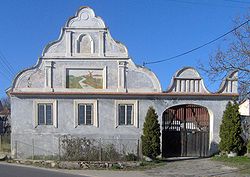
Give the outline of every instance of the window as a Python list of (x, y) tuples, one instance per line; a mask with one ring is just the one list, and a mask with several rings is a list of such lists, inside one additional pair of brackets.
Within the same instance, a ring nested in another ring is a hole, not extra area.
[(97, 100), (76, 100), (74, 101), (74, 105), (75, 113), (74, 111), (75, 123), (75, 127), (77, 127), (83, 125), (91, 125), (97, 127), (98, 127), (97, 109)]
[(78, 125), (93, 125), (93, 104), (78, 104)]
[(40, 99), (38, 100), (34, 100), (33, 105), (33, 112), (35, 120), (34, 127), (45, 125), (52, 125), (55, 127), (57, 127), (57, 101), (55, 100), (46, 100)]
[(121, 126), (133, 126), (138, 127), (138, 101), (136, 100), (118, 100), (114, 101), (116, 102), (116, 127)]
[(119, 104), (118, 107), (119, 111), (118, 112), (118, 119), (119, 125), (133, 125), (133, 105), (131, 104)]
[(53, 120), (52, 116), (53, 112), (53, 105), (51, 104), (38, 104), (38, 112), (37, 110), (38, 116), (38, 125), (53, 125)]

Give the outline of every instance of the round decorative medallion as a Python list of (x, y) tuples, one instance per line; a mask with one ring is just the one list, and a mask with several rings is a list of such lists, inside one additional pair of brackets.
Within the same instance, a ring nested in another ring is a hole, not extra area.
[(89, 14), (85, 13), (84, 12), (81, 16), (81, 19), (86, 20), (89, 18)]

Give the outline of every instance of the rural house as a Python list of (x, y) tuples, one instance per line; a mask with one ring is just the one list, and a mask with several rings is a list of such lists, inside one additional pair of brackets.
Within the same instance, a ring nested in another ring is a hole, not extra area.
[[(207, 156), (217, 151), (217, 147), (219, 140), (219, 128), (227, 102), (237, 95), (237, 72), (230, 73), (222, 83), (220, 88), (216, 93), (212, 93), (206, 89), (203, 79), (197, 71), (191, 67), (182, 68), (175, 73), (167, 90), (163, 90), (159, 81), (154, 73), (147, 68), (135, 64), (129, 56), (127, 47), (113, 39), (110, 32), (102, 19), (96, 15), (90, 7), (81, 7), (74, 17), (70, 18), (62, 29), (59, 39), (50, 43), (44, 48), (43, 52), (36, 65), (17, 74), (12, 85), (8, 90), (11, 100), (12, 152), (20, 156), (31, 153), (32, 149), (28, 145), (34, 144), (42, 149), (47, 149), (49, 154), (58, 152), (58, 139), (64, 135), (80, 136), (95, 139), (140, 139), (146, 113), (150, 105), (154, 107), (158, 115), (162, 133), (161, 141), (162, 147), (162, 156)], [(18, 152), (16, 152), (16, 145), (18, 141)]]

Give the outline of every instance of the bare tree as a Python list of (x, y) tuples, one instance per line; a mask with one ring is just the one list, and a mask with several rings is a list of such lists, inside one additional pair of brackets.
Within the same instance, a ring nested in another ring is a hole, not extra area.
[(3, 97), (2, 99), (1, 97), (1, 101), (3, 108), (11, 109), (10, 108), (11, 106), (9, 97)]
[(1, 135), (5, 134), (10, 135), (11, 130), (10, 119), (11, 119), (10, 112), (10, 101), (8, 97), (4, 97), (0, 99), (1, 103), (0, 101), (1, 105), (0, 103), (1, 108), (0, 113), (0, 121), (2, 125), (0, 130), (0, 135), (3, 134)]
[[(218, 48), (216, 52), (209, 57), (209, 61), (207, 66), (203, 64), (199, 64), (200, 66), (199, 68), (207, 74), (211, 81), (216, 81), (225, 77), (227, 73), (228, 73), (234, 70), (238, 70), (239, 87), (239, 91), (241, 98), (245, 98), (249, 96), (250, 90), (250, 21), (248, 23), (235, 30), (224, 42), (227, 42), (227, 46), (222, 48)], [(234, 21), (236, 26), (239, 26), (242, 22), (250, 19), (248, 16), (243, 19), (238, 18)]]

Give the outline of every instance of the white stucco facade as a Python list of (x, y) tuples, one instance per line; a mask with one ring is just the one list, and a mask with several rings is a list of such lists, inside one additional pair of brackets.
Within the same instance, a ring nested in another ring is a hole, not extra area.
[(239, 109), (240, 115), (245, 116), (250, 116), (250, 99), (248, 99), (244, 100), (239, 106)]
[[(92, 138), (131, 138), (140, 139), (141, 134), (146, 113), (150, 105), (154, 107), (159, 117), (159, 121), (162, 126), (162, 116), (165, 110), (175, 105), (194, 104), (207, 108), (210, 118), (210, 127), (209, 131), (210, 153), (216, 152), (219, 139), (219, 127), (224, 109), (228, 101), (237, 95), (237, 72), (230, 73), (221, 86), (218, 92), (212, 93), (206, 88), (203, 80), (199, 73), (192, 67), (186, 67), (179, 70), (173, 77), (168, 90), (163, 91), (159, 81), (154, 73), (147, 68), (136, 65), (128, 55), (128, 49), (121, 43), (113, 39), (103, 20), (95, 15), (94, 11), (88, 7), (82, 7), (77, 11), (76, 15), (68, 20), (62, 29), (59, 39), (47, 45), (37, 63), (34, 67), (21, 71), (15, 78), (11, 87), (8, 92), (11, 96), (12, 134), (12, 150), (15, 151), (15, 141), (21, 141), (31, 145), (33, 139), (44, 148), (50, 149), (50, 151), (57, 151), (59, 137), (66, 134), (77, 135)], [(93, 126), (78, 126), (76, 115), (77, 110), (76, 106), (81, 103), (92, 104), (94, 108), (93, 118)], [(53, 125), (39, 125), (37, 121), (38, 110), (37, 104), (47, 103), (52, 105), (53, 113)], [(119, 126), (117, 109), (119, 104), (124, 104), (133, 105), (133, 124), (125, 126)], [(84, 79), (79, 73), (87, 73)], [(91, 80), (87, 80), (87, 76), (95, 78)], [(28, 151), (28, 149), (20, 148), (20, 151)]]

